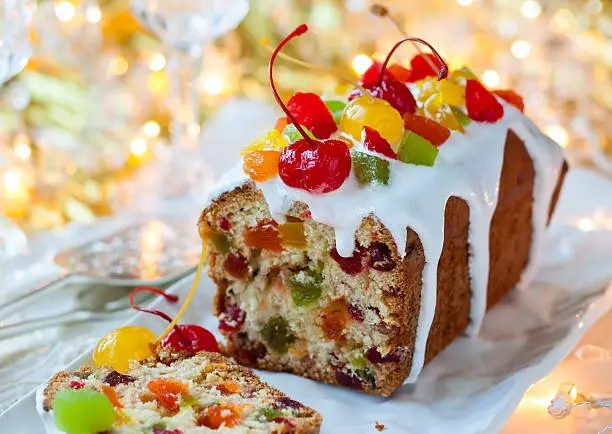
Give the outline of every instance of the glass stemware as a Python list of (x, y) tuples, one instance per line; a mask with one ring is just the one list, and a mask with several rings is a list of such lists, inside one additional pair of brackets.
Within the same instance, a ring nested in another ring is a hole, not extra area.
[(200, 98), (197, 85), (201, 72), (206, 44), (236, 27), (248, 12), (249, 0), (131, 0), (132, 13), (162, 40), (163, 44), (172, 49), (167, 64), (170, 72), (172, 93), (170, 103), (172, 114), (172, 144), (190, 149), (196, 146), (200, 128)]

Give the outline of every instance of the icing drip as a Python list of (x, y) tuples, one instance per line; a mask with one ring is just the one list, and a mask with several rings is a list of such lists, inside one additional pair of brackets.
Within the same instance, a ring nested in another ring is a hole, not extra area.
[[(529, 265), (523, 275), (522, 284), (526, 283), (533, 275), (546, 223), (550, 202), (563, 162), (562, 152), (558, 145), (543, 134), (517, 109), (501, 101), (506, 115), (494, 124), (472, 122), (463, 134), (452, 132), (450, 139), (439, 148), (439, 155), (433, 167), (409, 165), (395, 160), (389, 160), (390, 181), (388, 186), (373, 185), (361, 188), (352, 176), (336, 191), (325, 194), (315, 194), (288, 187), (277, 177), (263, 183), (258, 183), (274, 218), (281, 222), (294, 201), (301, 201), (308, 205), (313, 219), (334, 228), (338, 253), (343, 256), (350, 256), (354, 248), (355, 233), (364, 217), (372, 214), (389, 229), (401, 255), (404, 257), (408, 226), (418, 234), (423, 247), (426, 261), (422, 276), (422, 288), (419, 319), (411, 370), (408, 382), (415, 381), (424, 364), (426, 345), (436, 308), (437, 278), (438, 262), (443, 248), (445, 207), (448, 199), (453, 195), (466, 200), (470, 210), (470, 223), (469, 227), (471, 298), (469, 335), (477, 335), (486, 312), (489, 265), (489, 227), (497, 204), (506, 138), (509, 130), (514, 131), (523, 141), (534, 163), (535, 172), (532, 246)], [(220, 187), (211, 194), (209, 203), (221, 193), (249, 180), (239, 168), (222, 180)], [(361, 144), (355, 143), (355, 148), (368, 153)]]

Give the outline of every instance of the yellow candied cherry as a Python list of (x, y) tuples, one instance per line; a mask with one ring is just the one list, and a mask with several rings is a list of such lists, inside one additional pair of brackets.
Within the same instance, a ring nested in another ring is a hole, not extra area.
[(367, 126), (374, 129), (393, 146), (398, 144), (402, 138), (403, 130), (403, 123), (402, 118), (399, 112), (390, 105), (387, 101), (367, 95), (363, 95), (354, 99), (348, 103), (340, 120), (340, 130), (345, 133), (353, 137), (355, 140), (360, 141), (362, 133), (363, 127)]
[(288, 146), (289, 144), (283, 135), (276, 129), (270, 129), (263, 133), (241, 150), (241, 156), (254, 151), (271, 150), (275, 150), (279, 151)]
[(93, 358), (94, 365), (98, 367), (107, 365), (111, 367), (119, 373), (126, 373), (129, 367), (129, 360), (140, 361), (154, 355), (151, 347), (156, 340), (156, 335), (151, 331), (143, 327), (135, 326), (126, 326), (115, 330), (103, 337), (99, 342), (94, 351)]

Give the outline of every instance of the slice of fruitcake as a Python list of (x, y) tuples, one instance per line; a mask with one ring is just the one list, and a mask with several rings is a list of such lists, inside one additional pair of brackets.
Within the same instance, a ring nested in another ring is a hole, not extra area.
[(126, 433), (180, 434), (217, 432), (224, 433), (318, 433), (321, 421), (318, 413), (264, 383), (249, 369), (244, 368), (217, 353), (200, 352), (194, 355), (179, 355), (163, 350), (158, 355), (141, 362), (132, 362), (126, 374), (121, 374), (108, 367), (94, 369), (86, 365), (77, 371), (57, 373), (37, 396), (37, 406), (50, 432), (65, 432), (69, 434)]
[(219, 288), (214, 308), (227, 343), (224, 350), (242, 363), (266, 369), (288, 372), (370, 393), (387, 396), (406, 381), (415, 381), (424, 366), (465, 331), (476, 336), (486, 312), (518, 284), (532, 277), (547, 224), (560, 191), (567, 168), (560, 147), (542, 133), (524, 115), (522, 98), (511, 90), (489, 91), (467, 68), (451, 71), (437, 52), (414, 57), (409, 71), (402, 67), (386, 68), (392, 53), (403, 42), (411, 40), (432, 46), (416, 38), (406, 38), (394, 46), (384, 63), (373, 63), (352, 93), (327, 102), (314, 93), (297, 93), (284, 105), (273, 81), (273, 64), (284, 44), (307, 30), (301, 25), (278, 45), (270, 61), (270, 83), (274, 95), (287, 117), (243, 149), (240, 166), (221, 180), (202, 213), (199, 224), (202, 237), (208, 241), (209, 274)]

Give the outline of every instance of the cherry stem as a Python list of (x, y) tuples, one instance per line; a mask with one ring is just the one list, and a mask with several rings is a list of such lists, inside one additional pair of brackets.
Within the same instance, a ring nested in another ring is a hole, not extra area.
[[(384, 6), (379, 4), (375, 4), (370, 7), (370, 12), (374, 15), (383, 18), (387, 18), (396, 28), (404, 37), (410, 36), (405, 31), (399, 22), (390, 14), (388, 9)], [(440, 70), (436, 64), (427, 56), (423, 52), (419, 45), (412, 40), (412, 45), (431, 67), (435, 71), (439, 73)]]
[(422, 39), (413, 37), (406, 37), (395, 44), (388, 54), (385, 60), (381, 69), (379, 81), (379, 86), (382, 84), (384, 76), (385, 71), (390, 60), (395, 51), (405, 42), (409, 41), (416, 42), (420, 43), (427, 46), (432, 52), (436, 58), (441, 64), (441, 67), (438, 72), (438, 80), (445, 79), (448, 75), (448, 66), (444, 60), (433, 46), (427, 42)]
[[(134, 301), (135, 295), (140, 292), (151, 292), (163, 296), (169, 303), (175, 303), (179, 301), (179, 297), (172, 294), (168, 294), (157, 288), (146, 286), (136, 287), (130, 294), (129, 301), (130, 307), (135, 310), (155, 315), (162, 318), (172, 324), (173, 320), (169, 315), (161, 311), (147, 308), (136, 305)], [(189, 344), (189, 342), (183, 335), (179, 327), (175, 324), (175, 328), (180, 340), (185, 344)]]
[[(339, 73), (331, 68), (310, 63), (283, 53), (278, 53), (278, 57), (282, 59), (303, 67), (324, 71), (331, 74), (345, 82), (354, 86), (360, 90), (364, 95), (370, 96), (371, 100), (375, 98), (362, 86), (356, 82), (345, 76)], [(262, 41), (262, 46), (267, 49), (273, 51), (274, 49), (268, 45), (267, 40)]]
[(283, 102), (279, 95), (274, 83), (273, 69), (274, 63), (282, 48), (290, 41), (296, 37), (301, 35), (308, 31), (308, 27), (305, 23), (299, 26), (279, 43), (279, 44), (274, 50), (270, 59), (269, 66), (269, 80), (273, 94), (277, 102), (288, 118), (305, 140), (312, 146), (316, 146), (316, 142), (308, 136), (302, 127), (297, 121)]

